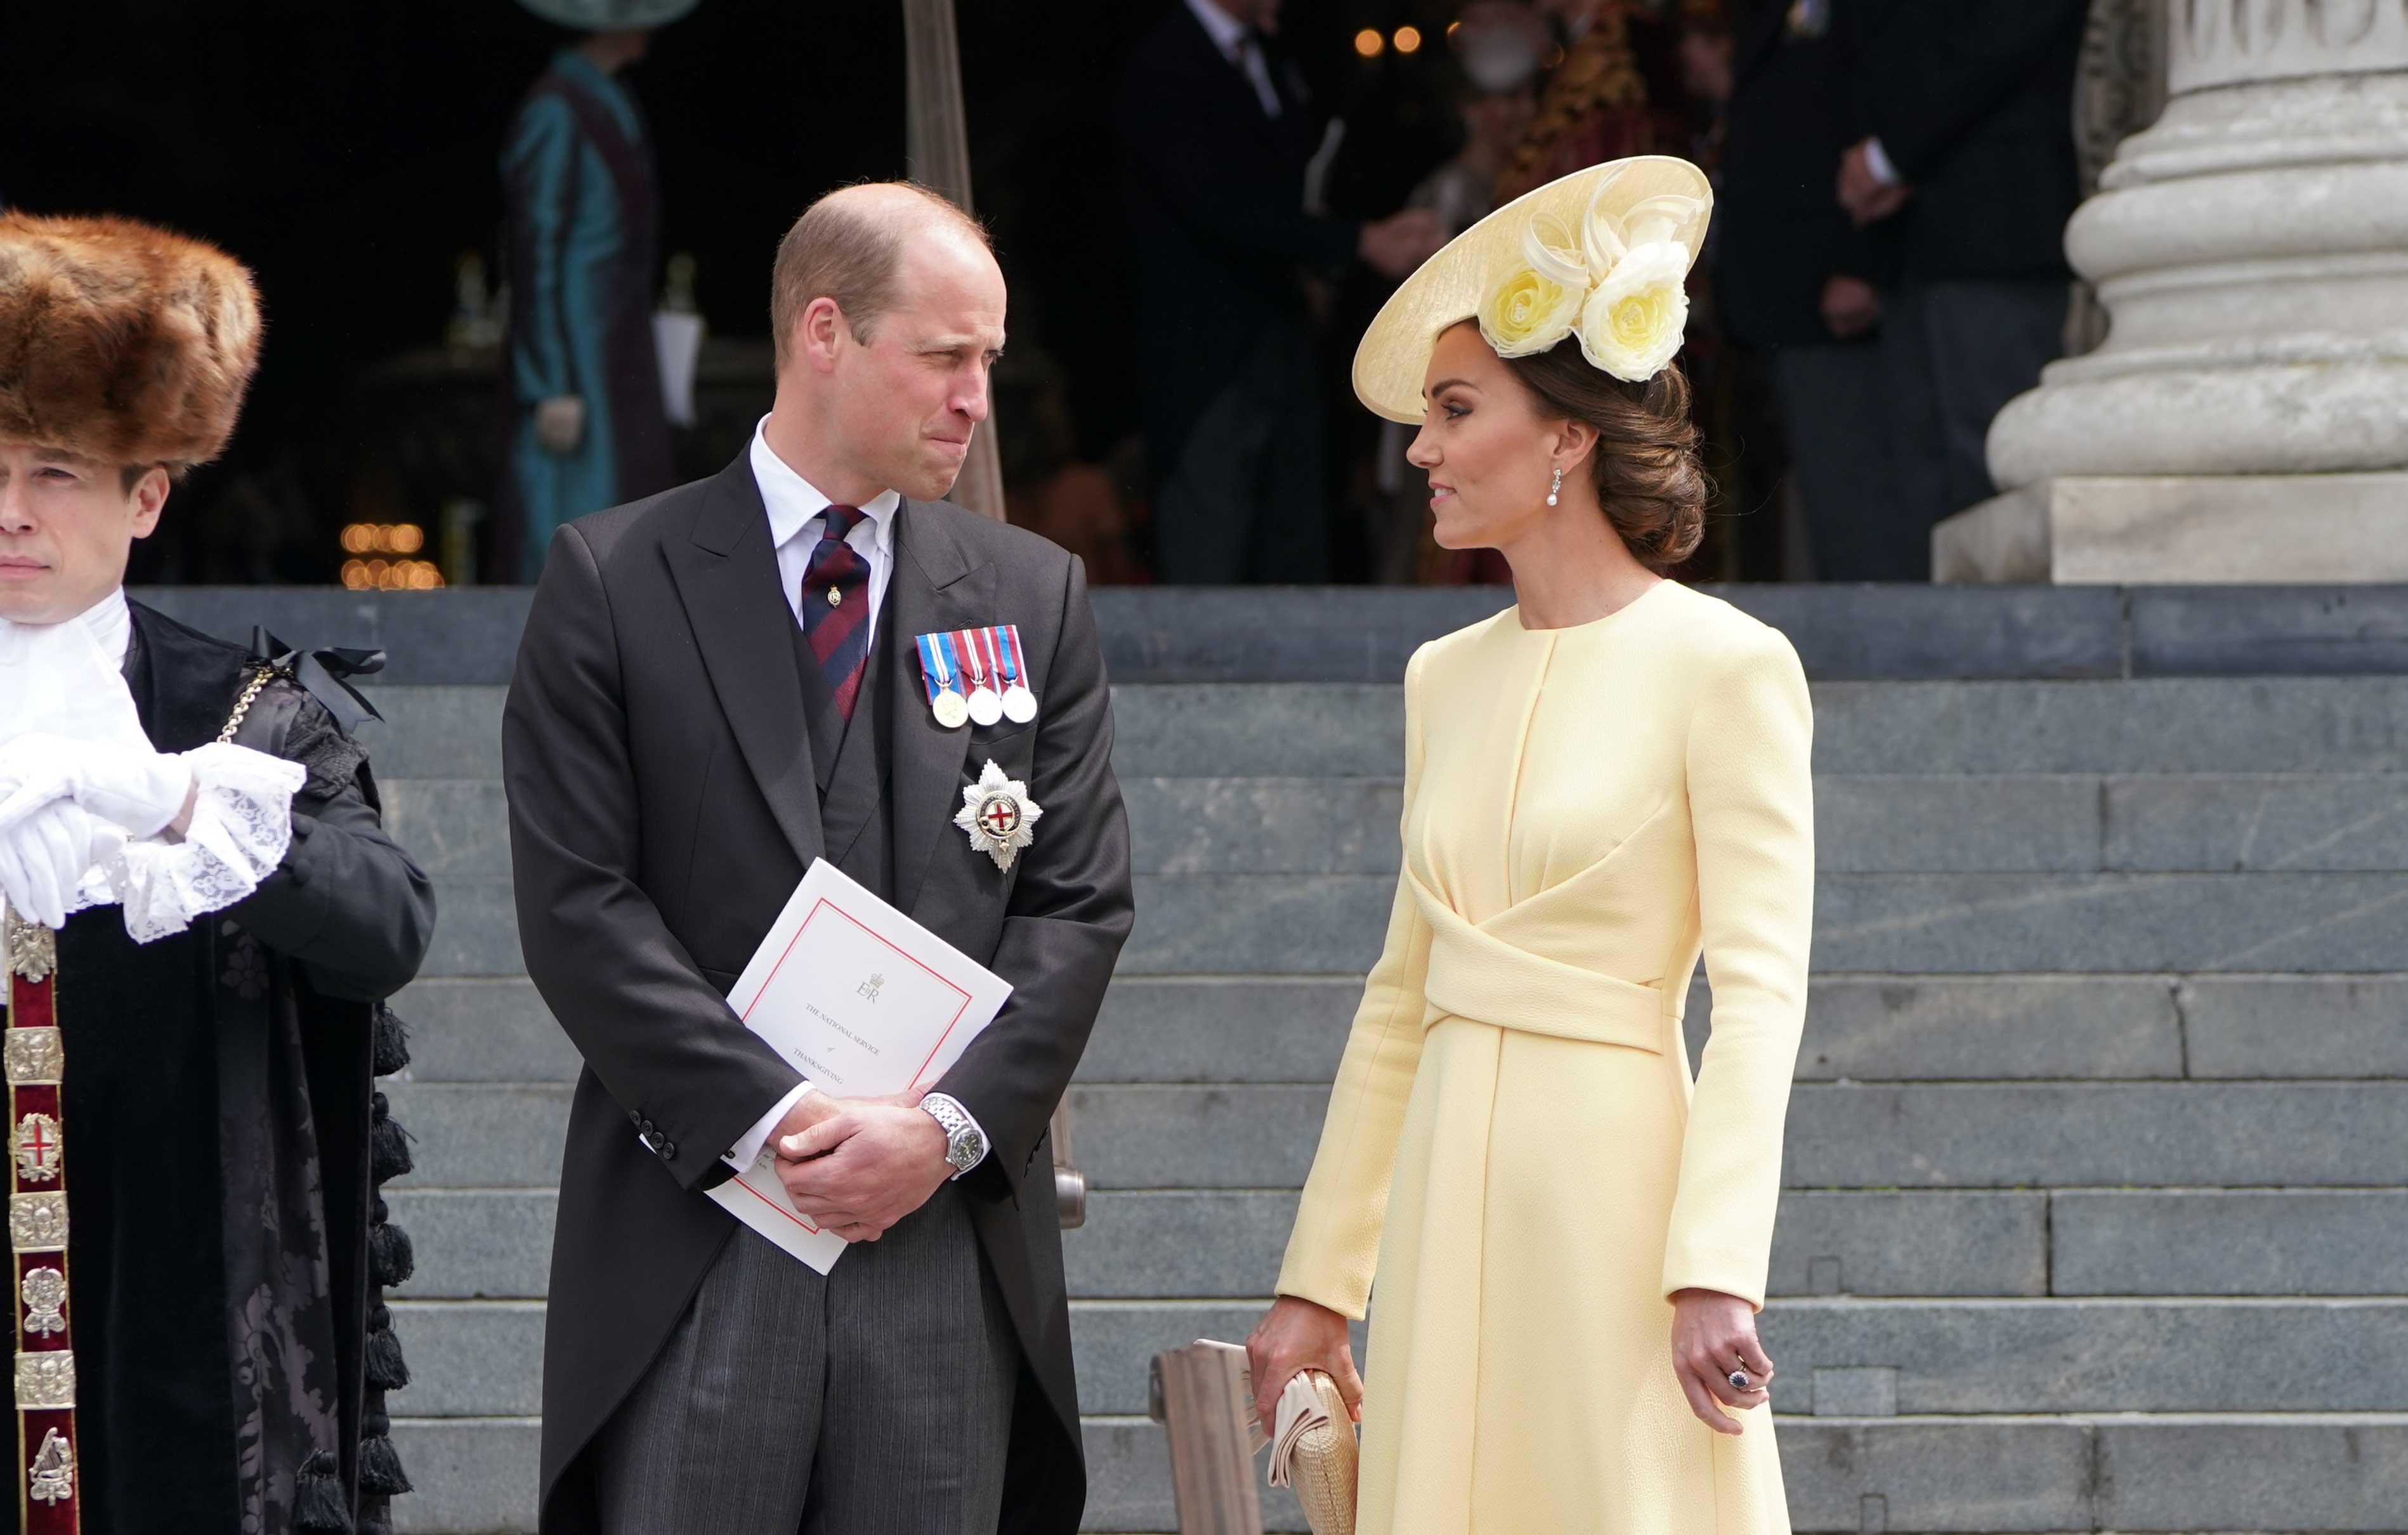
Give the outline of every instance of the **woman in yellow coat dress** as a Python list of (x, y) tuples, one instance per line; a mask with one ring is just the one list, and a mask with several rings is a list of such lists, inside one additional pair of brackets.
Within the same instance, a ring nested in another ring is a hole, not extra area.
[[(1518, 606), (1420, 649), (1407, 668), (1403, 870), (1385, 942), (1353, 1026), (1271, 1309), (1249, 1341), (1265, 1423), (1282, 1385), (1303, 1367), (1336, 1376), (1365, 1426), (1357, 1524), (1364, 1535), (1784, 1535), (1790, 1529), (1753, 1316), (1764, 1299), (1784, 1118), (1804, 1011), (1813, 885), (1810, 698), (1795, 652), (1776, 630), (1658, 574), (1695, 549), (1705, 493), (1674, 351), (1686, 309), (1681, 285), (1708, 218), (1705, 179), (1683, 161), (1648, 157), (1579, 172), (1502, 208), (1431, 260), (1381, 312), (1355, 362), (1356, 392), (1379, 413), (1421, 426), (1409, 456), (1428, 473), (1439, 543), (1499, 549), (1512, 563)], [(1684, 997), (1701, 952), (1713, 988), (1710, 1039), (1694, 1082), (1682, 1043)], [(1367, 1314), (1377, 1275), (1367, 1389), (1354, 1376), (1345, 1323)]]

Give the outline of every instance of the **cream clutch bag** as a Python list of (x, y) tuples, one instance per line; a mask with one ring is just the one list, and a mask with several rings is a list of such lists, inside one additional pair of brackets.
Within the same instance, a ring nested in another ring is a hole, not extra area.
[(1336, 1383), (1324, 1371), (1307, 1370), (1289, 1381), (1279, 1399), (1270, 1443), (1269, 1484), (1293, 1488), (1314, 1535), (1354, 1535), (1359, 1450), (1355, 1429)]

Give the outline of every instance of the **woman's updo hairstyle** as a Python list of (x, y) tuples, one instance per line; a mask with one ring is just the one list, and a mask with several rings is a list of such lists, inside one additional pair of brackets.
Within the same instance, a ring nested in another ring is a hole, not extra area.
[(1589, 463), (1599, 502), (1608, 519), (1634, 556), (1652, 570), (1662, 574), (1687, 559), (1698, 547), (1711, 484), (1698, 455), (1698, 431), (1690, 417), (1690, 389), (1677, 363), (1668, 364), (1648, 381), (1633, 383), (1617, 379), (1587, 362), (1576, 334), (1542, 352), (1501, 360), (1537, 398), (1542, 415), (1589, 423), (1599, 435)]

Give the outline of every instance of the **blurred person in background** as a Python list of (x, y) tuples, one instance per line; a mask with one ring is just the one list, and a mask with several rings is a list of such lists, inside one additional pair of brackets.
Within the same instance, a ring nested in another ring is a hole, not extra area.
[(1834, 24), (1850, 57), (1857, 138), (1842, 156), (1834, 190), (1856, 224), (1894, 229), (1899, 251), (1895, 285), (1882, 299), (1882, 343), (1896, 443), (1893, 545), (1884, 579), (1928, 580), (1931, 525), (1995, 494), (1984, 452), (1988, 423), (2008, 400), (2037, 384), (2042, 366), (2061, 353), (2071, 276), (2063, 253), (2063, 231), (2080, 197), (2071, 101), (2087, 7), (2081, 0), (1957, 0), (1944, 7), (1910, 0), (1834, 0)]
[(1361, 262), (1390, 280), (1408, 273), (1444, 241), (1438, 215), (1416, 208), (1362, 224), (1307, 212), (1305, 176), (1323, 136), (1323, 120), (1276, 36), (1281, 0), (1179, 0), (1130, 57), (1119, 109), (1128, 208), (1143, 278), (1141, 345), (1156, 573), (1165, 583), (1322, 582), (1330, 567), (1322, 400), (1303, 274)]
[[(1475, 0), (1465, 7), (1449, 36), (1455, 59), (1455, 104), (1463, 136), (1462, 148), (1415, 186), (1407, 206), (1435, 210), (1449, 239), (1494, 209), (1499, 179), (1528, 130), (1537, 108), (1534, 85), (1552, 38), (1536, 8), (1521, 0)], [(1387, 516), (1371, 526), (1371, 580), (1376, 583), (1502, 583), (1511, 572), (1494, 550), (1444, 551), (1430, 538), (1425, 477), (1405, 459), (1412, 433), (1398, 423), (1383, 422), (1377, 480)]]
[(651, 141), (636, 99), (618, 76), (645, 54), (652, 30), (689, 12), (698, 0), (523, 0), (528, 9), (557, 24), (589, 30), (589, 36), (561, 51), (532, 87), (509, 132), (502, 159), (511, 300), (505, 359), (511, 420), (502, 493), (501, 570), (530, 585), (539, 578), (553, 530), (580, 516), (669, 488), (674, 468), (652, 322), (659, 236), (659, 194)]
[(1644, 4), (1638, 0), (1541, 0), (1538, 7), (1559, 38), (1556, 61), (1540, 91), (1537, 113), (1497, 189), (1498, 205), (1583, 167), (1630, 155), (1670, 151), (1684, 143), (1684, 131), (1668, 55), (1674, 42), (1665, 24), (1670, 3)]
[(1436, 209), (1450, 238), (1497, 207), (1499, 181), (1528, 131), (1536, 112), (1535, 82), (1551, 38), (1537, 9), (1521, 0), (1475, 0), (1465, 7), (1449, 35), (1455, 56), (1455, 105), (1462, 134), (1462, 148), (1415, 186), (1408, 206)]
[(1876, 338), (1894, 230), (1884, 224), (1859, 230), (1829, 194), (1844, 152), (1862, 138), (1842, 41), (1832, 31), (1834, 0), (1799, 0), (1765, 5), (1752, 20), (1734, 60), (1718, 190), (1723, 222), (1712, 251), (1721, 321), (1736, 340), (1766, 356), (1818, 579), (1832, 581), (1921, 580), (1922, 542), (1903, 527), (1889, 468), (1890, 430), (1882, 352)]

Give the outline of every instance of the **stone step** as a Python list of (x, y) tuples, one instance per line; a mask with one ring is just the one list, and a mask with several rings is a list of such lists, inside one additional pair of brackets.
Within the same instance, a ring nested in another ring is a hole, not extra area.
[[(1931, 1532), (2158, 1530), (2281, 1532), (2399, 1531), (2400, 1487), (2408, 1482), (2408, 1416), (2389, 1413), (2297, 1413), (1779, 1417), (1774, 1420), (1792, 1528), (1803, 1535), (1889, 1529)], [(401, 1535), (528, 1535), (534, 1528), (539, 1426), (531, 1416), (465, 1419), (396, 1418), (394, 1439), (419, 1489), (394, 1502)], [(1083, 1529), (1131, 1534), (1177, 1530), (1164, 1434), (1143, 1416), (1090, 1416), (1083, 1425), (1090, 1482)], [(1285, 1532), (1307, 1529), (1288, 1492), (1263, 1488), (1266, 1529)]]
[[(534, 1415), (454, 1418), (395, 1416), (391, 1436), (415, 1490), (393, 1500), (394, 1525), (397, 1535), (535, 1535), (539, 1478), (540, 1420)], [(399, 1407), (403, 1392), (392, 1399)]]
[[(2036, 1191), (1871, 1193), (1792, 1191), (1782, 1198), (1771, 1259), (1770, 1288), (1775, 1295), (2039, 1296), (2047, 1293), (2050, 1270), (2050, 1196)], [(1085, 1227), (1063, 1236), (1069, 1294), (1083, 1298), (1253, 1297), (1271, 1290), (1295, 1214), (1296, 1195), (1279, 1190), (1096, 1192)], [(418, 1271), (400, 1293), (409, 1298), (539, 1298), (547, 1294), (554, 1204), (551, 1190), (408, 1190), (392, 1194), (393, 1217), (411, 1234)], [(2397, 1272), (2401, 1225), (2365, 1243), (2343, 1266), (2304, 1255), (2378, 1219), (2408, 1224), (2408, 1194), (2322, 1196), (2328, 1207), (2316, 1214), (2272, 1212), (2286, 1238), (2308, 1244), (2281, 1272), (2304, 1268), (2312, 1284), (2343, 1268), (2357, 1281), (2346, 1293), (2376, 1293)], [(2203, 1237), (2173, 1196), (2171, 1208), (2150, 1212), (2147, 1242), (2183, 1243), (2188, 1265), (2135, 1266), (2159, 1282), (2151, 1293), (2196, 1293), (2225, 1270), (2213, 1243), (2230, 1233), (2214, 1211)], [(2091, 1205), (2079, 1236), (2088, 1267), (2112, 1283), (2126, 1273), (2110, 1207)], [(2213, 1285), (2214, 1293), (2285, 1293), (2301, 1285), (2250, 1291), (2245, 1283), (2267, 1270), (2260, 1261)], [(2314, 1203), (2320, 1196), (2287, 1191), (2270, 1199)], [(2070, 1239), (2061, 1202), (2055, 1233), (2060, 1244)]]
[[(1823, 774), (2396, 773), (2408, 759), (2408, 677), (2319, 677), (2057, 681), (1832, 681), (1815, 684), (1816, 770)], [(1402, 755), (1402, 696), (1397, 685), (1225, 683), (1116, 687), (1116, 768), (1125, 778), (1238, 776), (1396, 777)], [(499, 779), (501, 687), (380, 687), (370, 692), (389, 724), (366, 729), (380, 777)]]
[[(2289, 1190), (1788, 1191), (1782, 1197), (1770, 1258), (1770, 1291), (1774, 1296), (2372, 1296), (2398, 1292), (2408, 1273), (2408, 1190)], [(1271, 1289), (1293, 1221), (1297, 1197), (1282, 1190), (1097, 1191), (1085, 1227), (1063, 1236), (1069, 1294), (1083, 1298), (1254, 1297)], [(547, 1293), (554, 1205), (552, 1190), (405, 1190), (392, 1194), (394, 1216), (414, 1239), (418, 1271), (403, 1291), (410, 1298), (540, 1298)]]
[(420, 979), (392, 999), (391, 1007), (408, 1026), (411, 1060), (408, 1076), (419, 1083), (571, 1083), (576, 1078), (581, 1059), (529, 980), (518, 976)]
[[(1708, 583), (1698, 587), (1787, 634), (1811, 676), (1875, 678), (2354, 675), (2408, 671), (2408, 590), (2397, 585), (2285, 586), (1978, 586)], [(1110, 675), (1125, 682), (1195, 681), (1395, 681), (1417, 645), (1486, 618), (1512, 601), (1510, 587), (1096, 587), (1091, 597)], [(209, 633), (241, 638), (257, 624), (311, 643), (387, 649), (392, 660), (379, 680), (400, 683), (506, 681), (533, 594), (527, 587), (453, 588), (438, 595), (310, 588), (187, 587), (137, 588), (136, 597)]]
[[(2027, 976), (1819, 975), (1813, 979), (1799, 1080), (1915, 1081), (2154, 1078), (2408, 1077), (2408, 976)], [(1273, 978), (1121, 977), (1111, 983), (1078, 1074), (1083, 1083), (1326, 1083), (1332, 1079), (1362, 987), (1359, 976)], [(413, 1028), (411, 1077), (422, 1082), (570, 1083), (579, 1055), (523, 977), (422, 980), (394, 1003)], [(1693, 1061), (1710, 1026), (1711, 994), (1700, 982), (1688, 999), (1687, 1021)]]
[[(2408, 1141), (2408, 1083), (2305, 1082), (2286, 1083), (1799, 1084), (1786, 1119), (1784, 1186), (1804, 1189), (2105, 1187), (2396, 1187), (2402, 1172), (2398, 1148)], [(1327, 1100), (1326, 1085), (1081, 1085), (1072, 1090), (1078, 1162), (1097, 1189), (1299, 1188), (1309, 1168)], [(567, 1086), (394, 1083), (389, 1087), (394, 1114), (415, 1138), (416, 1169), (405, 1187), (538, 1188), (555, 1184), (570, 1094)]]
[(395, 1082), (386, 1084), (392, 1116), (410, 1136), (414, 1170), (394, 1188), (556, 1188), (571, 1097), (570, 1086), (547, 1084), (461, 1084)]
[[(1801, 1188), (2006, 1187), (2086, 1185), (2250, 1187), (2398, 1185), (2403, 1172), (2398, 1148), (2408, 1141), (2408, 1083), (2282, 1083), (1882, 1084), (1799, 1083), (1786, 1117), (1784, 1186)], [(1073, 1088), (1078, 1162), (1098, 1188), (1298, 1187), (1308, 1170), (1326, 1107), (1326, 1088), (1310, 1085), (1097, 1085)]]
[(2277, 1190), (2057, 1190), (2050, 1196), (2050, 1284), (2057, 1295), (2377, 1295), (2408, 1289), (2408, 1189), (2322, 1190), (2289, 1188)]
[[(1817, 1415), (2113, 1412), (2408, 1412), (2408, 1298), (2358, 1299), (1932, 1299), (1788, 1298), (1767, 1305), (1757, 1323), (1775, 1369), (1770, 1386), (1776, 1412)], [(426, 1417), (533, 1414), (539, 1410), (544, 1307), (538, 1301), (395, 1301), (394, 1324), (413, 1374), (395, 1408)], [(1082, 1411), (1102, 1414), (1141, 1414), (1147, 1407), (1148, 1362), (1155, 1353), (1204, 1337), (1242, 1341), (1268, 1302), (1257, 1300), (1073, 1301), (1070, 1324)]]
[[(1817, 881), (1813, 960), (1822, 970), (1961, 973), (2220, 971), (2375, 972), (2400, 966), (2402, 914), (2408, 911), (2408, 873), (2188, 874), (1826, 874)], [(1122, 974), (1360, 974), (1375, 960), (1396, 886), (1391, 876), (1139, 876), (1134, 881), (1140, 920), (1119, 965)], [(437, 977), (522, 974), (512, 893), (504, 880), (437, 880), (438, 926), (423, 975)]]
[(437, 926), (420, 976), (430, 978), (522, 975), (524, 969), (512, 888), (507, 878), (438, 878), (434, 882), (437, 911)]
[[(1824, 682), (1814, 685), (1816, 771), (1828, 775), (2099, 773), (2397, 772), (2408, 758), (2408, 678), (2203, 679), (2086, 681)], [(1125, 776), (1394, 776), (1402, 753), (1401, 687), (1232, 683), (1116, 688), (1116, 768)]]
[[(2088, 775), (1826, 777), (1816, 788), (1818, 867), (1827, 873), (2378, 871), (2408, 870), (2408, 773), (2108, 777)], [(1153, 778), (1125, 782), (1136, 872), (1153, 874), (1395, 874), (1402, 784), (1395, 779)], [(511, 871), (507, 804), (498, 780), (403, 779), (383, 783), (388, 827), (436, 878), (508, 880)]]
[[(2009, 1415), (1854, 1418), (1780, 1416), (1774, 1421), (1791, 1526), (1800, 1535), (1888, 1531), (1955, 1532), (2042, 1531), (2396, 1532), (2401, 1529), (2399, 1488), (2408, 1478), (2408, 1418), (2399, 1414), (2135, 1414), (2069, 1416)], [(1176, 1530), (1166, 1439), (1149, 1420), (1125, 1416), (1089, 1419), (1085, 1427), (1091, 1485), (1083, 1528), (1125, 1532)], [(1264, 1489), (1265, 1529), (1297, 1532), (1308, 1528), (1284, 1493)]]
[[(1813, 962), (1823, 970), (1962, 973), (2220, 971), (2372, 972), (2398, 968), (2408, 909), (2408, 873), (2129, 875), (1827, 874), (1816, 881)], [(1375, 959), (1394, 893), (1394, 881), (1379, 876), (1139, 876), (1139, 925), (1120, 961), (1122, 974), (1341, 974), (1361, 972)]]

